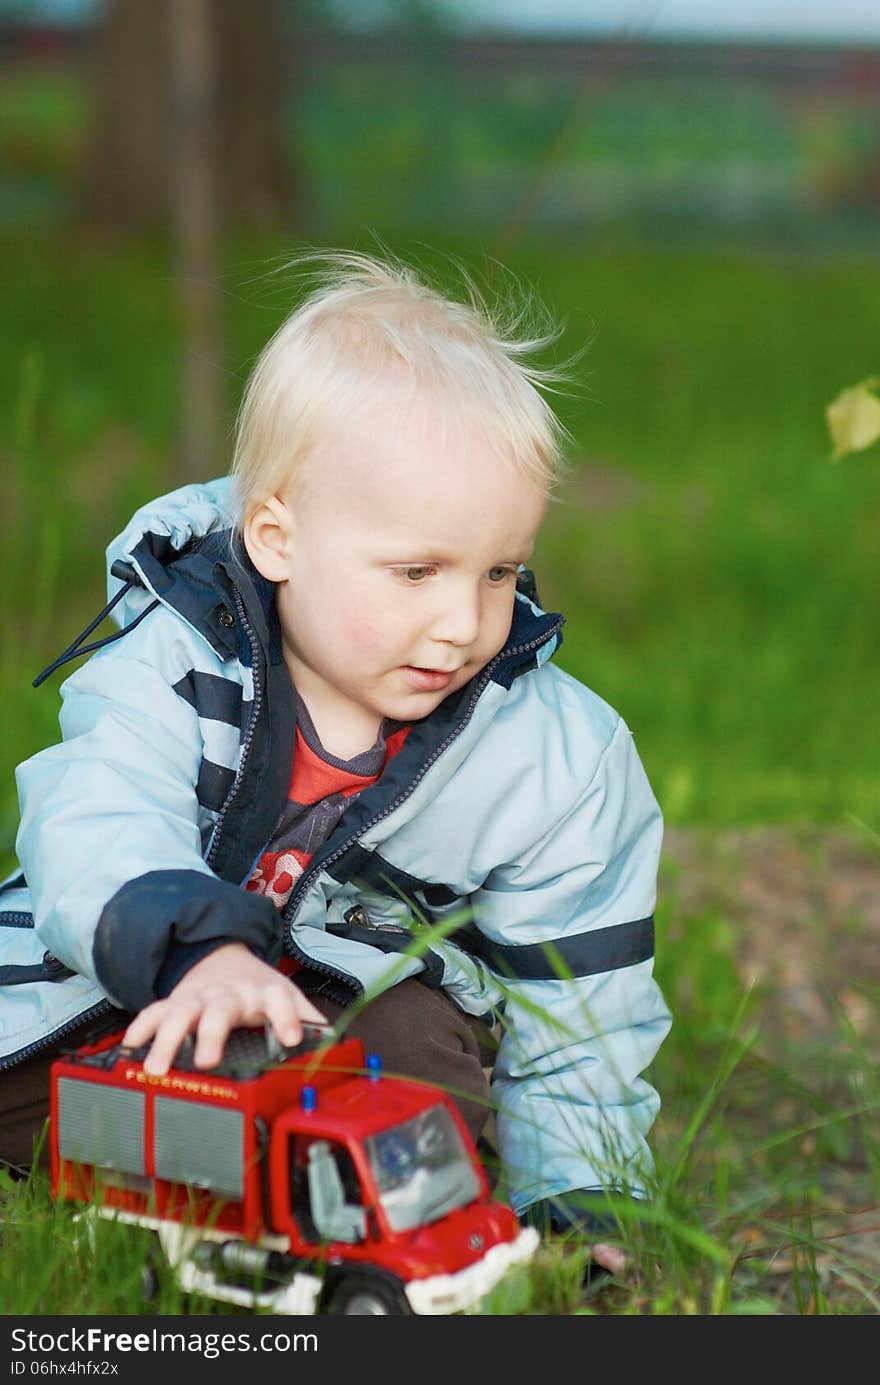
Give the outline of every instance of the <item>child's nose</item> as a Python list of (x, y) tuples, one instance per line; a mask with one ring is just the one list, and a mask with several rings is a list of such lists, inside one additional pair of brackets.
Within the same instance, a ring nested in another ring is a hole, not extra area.
[(432, 625), (431, 634), (436, 641), (463, 647), (472, 645), (476, 643), (481, 624), (481, 603), (477, 593), (459, 589), (450, 593), (450, 599), (446, 600), (436, 614)]

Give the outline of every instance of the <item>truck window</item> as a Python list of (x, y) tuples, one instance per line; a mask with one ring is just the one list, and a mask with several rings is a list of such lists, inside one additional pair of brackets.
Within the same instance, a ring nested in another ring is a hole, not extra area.
[(393, 1231), (406, 1231), (439, 1218), (456, 1208), (465, 1206), (479, 1195), (480, 1183), (476, 1170), (449, 1111), (441, 1104), (424, 1111), (419, 1115), (366, 1139), (365, 1148), (377, 1185), (384, 1212)]
[[(329, 1238), (316, 1227), (309, 1173), (314, 1156), (311, 1152), (313, 1146), (317, 1146), (333, 1160), (341, 1189), (345, 1208), (363, 1208), (363, 1196), (356, 1170), (350, 1154), (344, 1145), (334, 1141), (317, 1140), (311, 1136), (298, 1135), (292, 1138), (290, 1159), (291, 1181), (291, 1206), (299, 1230), (304, 1239), (311, 1242), (319, 1242)], [(354, 1236), (342, 1235), (335, 1239), (355, 1239)]]

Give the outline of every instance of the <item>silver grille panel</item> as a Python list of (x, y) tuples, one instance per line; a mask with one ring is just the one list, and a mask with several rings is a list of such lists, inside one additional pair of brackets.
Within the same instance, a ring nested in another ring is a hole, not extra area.
[(138, 1174), (144, 1174), (144, 1093), (70, 1078), (60, 1078), (58, 1084), (58, 1144), (61, 1157), (78, 1162)]
[(171, 1181), (201, 1186), (237, 1199), (243, 1197), (243, 1116), (241, 1111), (213, 1107), (198, 1103), (156, 1096), (154, 1113), (154, 1155), (156, 1176)]

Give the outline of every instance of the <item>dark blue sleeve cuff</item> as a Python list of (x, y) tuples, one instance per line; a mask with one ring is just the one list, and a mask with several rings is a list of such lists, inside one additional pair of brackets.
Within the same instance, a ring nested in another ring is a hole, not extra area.
[(520, 1223), (534, 1227), (543, 1235), (577, 1232), (595, 1238), (619, 1234), (620, 1224), (614, 1208), (624, 1204), (631, 1216), (633, 1207), (638, 1208), (638, 1201), (624, 1193), (609, 1193), (597, 1188), (596, 1190), (574, 1190), (547, 1198), (526, 1207), (519, 1216)]
[[(96, 929), (93, 954), (97, 978), (114, 1002), (134, 1014), (161, 996), (158, 987), (161, 982), (165, 995), (196, 960), (223, 943), (240, 942), (271, 965), (279, 960), (282, 949), (280, 914), (269, 899), (198, 870), (152, 871), (125, 884), (105, 906)], [(195, 946), (202, 949), (198, 954), (184, 950)], [(171, 953), (178, 946), (185, 951)]]

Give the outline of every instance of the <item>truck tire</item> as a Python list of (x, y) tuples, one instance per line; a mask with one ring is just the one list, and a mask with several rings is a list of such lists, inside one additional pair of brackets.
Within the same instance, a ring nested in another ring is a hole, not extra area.
[(140, 1290), (142, 1302), (146, 1304), (154, 1303), (158, 1298), (161, 1285), (159, 1270), (159, 1258), (156, 1252), (151, 1249), (148, 1253), (141, 1268), (140, 1277)]
[(333, 1315), (412, 1315), (412, 1310), (402, 1289), (394, 1282), (365, 1274), (350, 1274), (339, 1281), (329, 1299), (327, 1313)]

